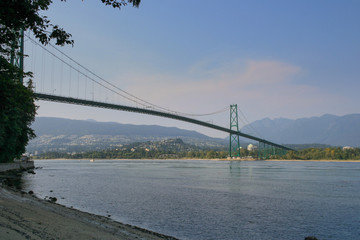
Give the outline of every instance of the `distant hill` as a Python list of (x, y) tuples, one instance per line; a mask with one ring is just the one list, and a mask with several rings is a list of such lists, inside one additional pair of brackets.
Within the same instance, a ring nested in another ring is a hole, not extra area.
[[(84, 151), (104, 149), (136, 142), (158, 141), (173, 138), (177, 138), (182, 139), (185, 143), (194, 145), (198, 147), (219, 149), (223, 148), (229, 142), (228, 138), (224, 139), (212, 138), (197, 132), (181, 129), (174, 127), (165, 127), (154, 125), (141, 125), (123, 124), (112, 122), (99, 122), (92, 120), (74, 120), (58, 118), (41, 117), (37, 117), (32, 126), (36, 133), (37, 137), (29, 142), (27, 149), (28, 152), (38, 151), (40, 153), (46, 151), (79, 152)], [(267, 118), (253, 122), (251, 125), (263, 138), (281, 144), (311, 144), (299, 147), (310, 146), (318, 146), (323, 145), (360, 147), (360, 114), (353, 114), (342, 116), (338, 116), (326, 114), (320, 117), (303, 118), (292, 120), (283, 118), (273, 119)], [(244, 126), (240, 131), (253, 135), (259, 135), (250, 130), (250, 126)], [(243, 147), (246, 147), (248, 140), (241, 141)]]
[(199, 149), (192, 145), (184, 143), (181, 139), (165, 139), (165, 140), (150, 142), (134, 143), (123, 146), (120, 150), (142, 149), (146, 149), (150, 151), (154, 150), (159, 151), (164, 151), (162, 152), (170, 151), (175, 153), (200, 150)]
[[(325, 144), (335, 146), (347, 146), (360, 147), (360, 114), (353, 114), (342, 116), (338, 116), (327, 114), (320, 117), (302, 118), (294, 120), (282, 118), (270, 120), (272, 119), (267, 118), (253, 122), (251, 125), (255, 130), (261, 134), (261, 137), (281, 144), (313, 144), (311, 143)], [(245, 126), (240, 130), (246, 133), (252, 134), (250, 126)]]
[(201, 147), (219, 148), (223, 147), (224, 141), (223, 139), (212, 138), (197, 132), (181, 129), (174, 127), (165, 127), (154, 125), (143, 125), (123, 124), (112, 122), (99, 122), (92, 120), (75, 120), (59, 118), (41, 117), (37, 117), (32, 126), (37, 136), (36, 138), (30, 141), (27, 147), (27, 151), (31, 152), (38, 151), (72, 151), (77, 152), (81, 151), (105, 149), (114, 146), (119, 146), (135, 142), (156, 141), (171, 138), (177, 138), (181, 139), (185, 142), (191, 144)]

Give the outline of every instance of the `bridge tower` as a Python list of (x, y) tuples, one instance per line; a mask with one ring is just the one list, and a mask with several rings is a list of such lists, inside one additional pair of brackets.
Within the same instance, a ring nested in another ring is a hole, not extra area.
[[(230, 158), (235, 157), (240, 157), (240, 146), (239, 135), (234, 134), (230, 133), (230, 139), (229, 152), (229, 156)], [(230, 130), (239, 131), (238, 122), (238, 115), (237, 104), (233, 104), (235, 105), (230, 105)]]
[[(18, 40), (13, 42), (13, 46), (12, 46), (10, 63), (14, 66), (18, 68), (20, 70), (19, 79), (20, 82), (23, 83), (23, 79), (24, 61), (24, 31), (22, 28), (20, 31), (20, 36)], [(18, 52), (16, 51), (19, 50)]]

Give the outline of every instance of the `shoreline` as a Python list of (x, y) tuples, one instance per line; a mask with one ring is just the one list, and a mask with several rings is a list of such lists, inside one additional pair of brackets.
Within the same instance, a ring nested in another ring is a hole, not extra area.
[(130, 240), (134, 239), (157, 240), (165, 239), (172, 240), (176, 240), (176, 238), (158, 233), (138, 227), (118, 222), (106, 217), (85, 212), (40, 199), (31, 194), (16, 190), (0, 183), (0, 233), (1, 239), (77, 239), (81, 240), (94, 239), (119, 239)]
[(58, 160), (65, 161), (72, 160), (85, 161), (89, 161), (93, 160), (94, 162), (99, 161), (109, 160), (120, 161), (140, 161), (138, 160), (150, 161), (154, 160), (161, 161), (165, 161), (169, 160), (173, 161), (175, 160), (190, 161), (258, 161), (289, 162), (359, 162), (360, 164), (360, 160), (353, 160), (329, 159), (309, 160), (289, 159), (264, 159), (266, 160), (258, 159), (194, 159), (188, 159), (190, 158), (182, 159), (71, 159), (61, 158), (58, 158), (54, 159), (32, 159), (32, 161), (37, 160), (35, 161), (50, 160), (60, 161)]
[(299, 160), (295, 159), (291, 160), (275, 159), (269, 159), (267, 160), (263, 160), (266, 161), (270, 161), (279, 162), (283, 161), (292, 162), (356, 162), (360, 163), (360, 160), (330, 160), (326, 159), (312, 160)]

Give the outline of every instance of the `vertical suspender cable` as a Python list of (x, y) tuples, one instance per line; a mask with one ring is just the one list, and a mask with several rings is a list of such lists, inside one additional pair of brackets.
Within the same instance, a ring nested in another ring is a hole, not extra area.
[(80, 74), (78, 70), (77, 74), (78, 72), (77, 77), (77, 98), (79, 98), (79, 82)]
[(94, 82), (92, 82), (92, 99), (94, 102), (94, 93), (95, 95), (94, 90)]
[(69, 67), (69, 97), (71, 97), (71, 71), (72, 71), (71, 67)]
[(87, 99), (87, 77), (85, 77), (85, 84), (84, 91), (85, 89), (84, 94), (84, 99)]
[(43, 49), (42, 54), (42, 62), (41, 77), (41, 90), (44, 94), (44, 85), (45, 71), (46, 62), (45, 64), (46, 55), (45, 57), (45, 52)]
[(51, 67), (51, 90), (54, 95), (56, 88), (55, 90), (54, 83), (54, 73), (55, 75), (54, 71), (55, 73), (54, 66), (54, 58), (52, 58)]
[(63, 62), (59, 63), (61, 64), (60, 71), (60, 87), (59, 94), (62, 95), (63, 81)]

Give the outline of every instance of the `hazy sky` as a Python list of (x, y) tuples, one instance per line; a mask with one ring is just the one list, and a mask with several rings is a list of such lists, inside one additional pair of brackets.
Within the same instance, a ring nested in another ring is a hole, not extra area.
[[(236, 103), (250, 122), (267, 117), (274, 118), (282, 117), (293, 119), (303, 117), (320, 116), (326, 113), (340, 115), (359, 113), (360, 89), (360, 1), (316, 0), (281, 0), (263, 1), (251, 0), (247, 1), (235, 0), (223, 1), (205, 0), (187, 1), (165, 0), (149, 1), (143, 0), (139, 9), (126, 7), (120, 11), (105, 6), (98, 0), (74, 0), (65, 2), (56, 1), (46, 13), (51, 20), (72, 34), (75, 41), (74, 48), (66, 47), (62, 50), (94, 72), (124, 90), (155, 104), (178, 111), (193, 113), (203, 113), (215, 111)], [(38, 115), (42, 116), (65, 117), (75, 119), (89, 119), (126, 123), (173, 126), (195, 130), (214, 136), (224, 137), (226, 134), (185, 123), (137, 114), (44, 102), (40, 101)], [(200, 118), (227, 127), (229, 123), (229, 112), (214, 117)]]

